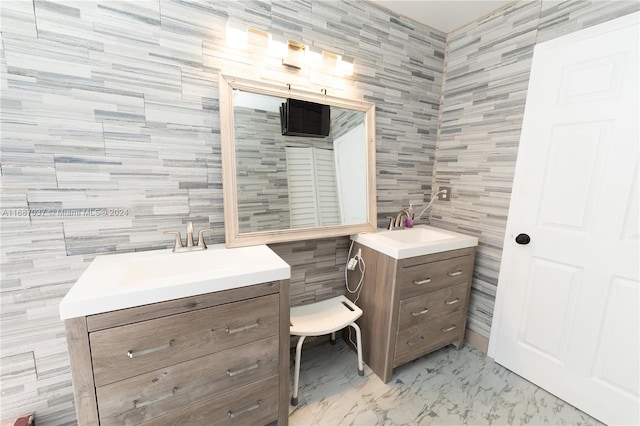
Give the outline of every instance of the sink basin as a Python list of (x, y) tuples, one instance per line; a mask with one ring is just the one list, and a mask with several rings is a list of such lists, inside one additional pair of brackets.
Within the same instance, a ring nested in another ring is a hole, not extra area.
[(401, 259), (469, 247), (477, 246), (478, 238), (447, 230), (424, 225), (420, 225), (413, 228), (409, 228), (400, 230), (382, 230), (375, 233), (365, 233), (359, 234), (353, 238), (359, 243), (396, 259)]
[(90, 315), (175, 299), (290, 278), (290, 266), (265, 245), (228, 249), (223, 244), (209, 245), (208, 250), (179, 253), (174, 253), (170, 250), (158, 250), (97, 256), (60, 303), (60, 317), (64, 319)]
[(161, 255), (157, 254), (139, 259), (131, 258), (126, 263), (126, 268), (123, 278), (123, 283), (128, 285), (155, 284), (182, 282), (191, 282), (208, 279), (216, 275), (225, 274), (229, 269), (241, 267), (241, 263), (247, 260), (232, 255), (234, 253), (226, 250), (218, 251), (212, 251), (207, 250), (187, 253), (165, 253)]
[(399, 243), (410, 244), (428, 243), (446, 239), (455, 238), (455, 236), (450, 233), (446, 233), (432, 228), (421, 227), (419, 228), (415, 228), (392, 231), (393, 232), (382, 232), (377, 235), (381, 238), (388, 239)]

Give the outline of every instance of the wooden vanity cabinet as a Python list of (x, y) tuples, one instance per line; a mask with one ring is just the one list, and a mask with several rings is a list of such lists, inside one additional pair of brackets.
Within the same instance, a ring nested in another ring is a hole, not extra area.
[(66, 320), (66, 327), (78, 424), (83, 425), (227, 425), (268, 424), (276, 421), (281, 425), (288, 424), (289, 378), (289, 280), (283, 280), (195, 296)]
[[(364, 361), (385, 383), (391, 380), (393, 369), (419, 357), (451, 344), (459, 349), (463, 346), (476, 247), (454, 250), (398, 260), (356, 242), (351, 253), (356, 253), (360, 248), (367, 267), (360, 297), (356, 303), (364, 312), (358, 322), (362, 332)], [(357, 283), (361, 274), (357, 271), (349, 271), (349, 284)], [(349, 295), (352, 301), (356, 295)]]

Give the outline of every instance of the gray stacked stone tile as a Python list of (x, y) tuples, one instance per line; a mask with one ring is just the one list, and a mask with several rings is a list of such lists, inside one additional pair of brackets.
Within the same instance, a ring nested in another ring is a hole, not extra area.
[[(238, 55), (225, 42), (226, 22), (231, 21), (354, 58), (354, 76), (334, 79), (307, 72), (293, 74), (268, 65), (252, 67), (256, 79), (282, 74), (294, 84), (314, 84), (340, 90), (345, 87), (360, 98), (376, 103), (377, 201), (379, 226), (385, 226), (384, 217), (411, 203), (424, 203), (430, 196), (432, 183), (453, 185), (453, 201), (434, 205), (431, 223), (480, 236), (470, 327), (486, 336), (491, 315), (531, 56), (535, 43), (637, 10), (637, 2), (538, 2), (512, 5), (451, 34), (447, 35), (361, 1), (129, 1), (3, 0), (0, 6), (1, 174), (1, 381), (3, 418), (35, 410), (38, 424), (76, 424), (63, 323), (58, 318), (58, 302), (97, 254), (168, 248), (172, 242), (162, 231), (183, 229), (186, 220), (193, 220), (197, 228), (214, 227), (209, 243), (224, 242), (217, 72)], [(292, 265), (292, 305), (311, 302), (344, 292), (344, 268), (349, 242), (347, 237), (273, 245), (274, 250)], [(238, 65), (261, 63), (259, 52)], [(442, 90), (445, 55), (447, 59), (447, 83)]]

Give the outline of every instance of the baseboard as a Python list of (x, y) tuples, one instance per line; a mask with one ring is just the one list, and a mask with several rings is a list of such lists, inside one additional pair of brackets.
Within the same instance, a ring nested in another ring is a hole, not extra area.
[(465, 342), (472, 346), (481, 352), (487, 354), (488, 350), (489, 340), (488, 338), (474, 331), (467, 328), (465, 335)]

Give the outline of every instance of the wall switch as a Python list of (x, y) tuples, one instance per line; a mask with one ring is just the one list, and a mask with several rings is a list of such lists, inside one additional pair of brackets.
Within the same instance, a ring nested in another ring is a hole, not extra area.
[[(440, 192), (438, 196), (438, 200), (443, 201), (450, 201), (451, 193), (451, 187), (446, 187), (442, 186), (444, 187), (439, 187), (438, 192)], [(445, 191), (447, 192), (442, 192), (440, 191)]]

